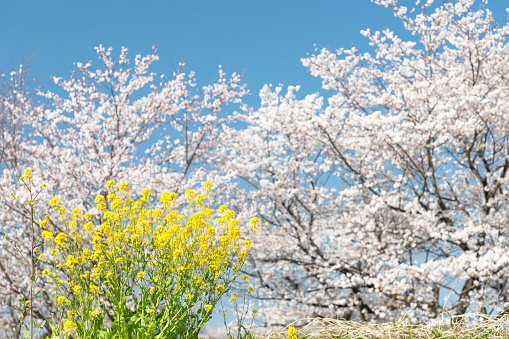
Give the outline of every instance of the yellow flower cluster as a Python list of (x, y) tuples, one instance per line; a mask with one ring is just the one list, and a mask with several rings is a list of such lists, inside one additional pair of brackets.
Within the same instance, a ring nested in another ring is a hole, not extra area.
[[(100, 295), (113, 299), (118, 295), (123, 295), (121, 282), (131, 280), (142, 289), (155, 293), (170, 293), (174, 293), (165, 299), (167, 303), (174, 303), (176, 299), (186, 303), (194, 302), (204, 295), (221, 295), (226, 288), (218, 282), (233, 274), (237, 274), (246, 260), (252, 237), (258, 228), (260, 222), (256, 217), (251, 220), (249, 240), (241, 240), (242, 234), (234, 213), (225, 206), (218, 207), (219, 218), (215, 218), (216, 212), (211, 208), (212, 184), (208, 182), (202, 183), (206, 196), (190, 190), (185, 193), (191, 211), (197, 210), (187, 217), (177, 211), (177, 194), (165, 192), (160, 197), (162, 208), (150, 208), (152, 200), (150, 190), (144, 188), (138, 201), (131, 199), (129, 187), (126, 183), (117, 184), (112, 179), (106, 186), (110, 192), (107, 196), (100, 195), (95, 198), (96, 207), (101, 213), (101, 224), (94, 224), (90, 213), (82, 214), (81, 210), (76, 208), (69, 214), (58, 198), (54, 197), (50, 203), (65, 225), (65, 231), (56, 235), (48, 230), (42, 231), (42, 236), (48, 243), (54, 243), (55, 247), (51, 253), (57, 268), (62, 268), (67, 275), (67, 287), (56, 274), (45, 269), (43, 276), (48, 275), (48, 281), (55, 281), (60, 296), (55, 296), (58, 306), (70, 301), (80, 321), (84, 326), (98, 316), (98, 311), (89, 311), (101, 305), (92, 304), (95, 296)], [(212, 307), (208, 299), (203, 301), (203, 309), (209, 311)], [(67, 320), (63, 328), (74, 329), (74, 321)], [(49, 226), (47, 222), (40, 222), (44, 228)], [(121, 300), (110, 300), (116, 304)]]
[(75, 329), (75, 325), (74, 324), (71, 320), (67, 320), (64, 324), (64, 330), (67, 332), (69, 332)]
[(27, 181), (31, 182), (32, 180), (32, 173), (29, 169), (25, 169), (24, 174), (24, 176), (20, 177), (19, 181)]
[(292, 326), (289, 326), (287, 333), (287, 338), (290, 339), (297, 339), (298, 337), (298, 332), (296, 328)]

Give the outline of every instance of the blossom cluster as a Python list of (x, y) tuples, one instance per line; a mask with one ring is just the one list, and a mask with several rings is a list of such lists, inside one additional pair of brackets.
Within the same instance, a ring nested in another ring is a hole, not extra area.
[[(198, 329), (210, 318), (211, 311), (222, 295), (228, 291), (246, 260), (252, 237), (259, 227), (259, 221), (256, 217), (251, 220), (250, 237), (243, 240), (234, 212), (221, 205), (218, 210), (220, 217), (215, 220), (215, 211), (209, 208), (212, 195), (212, 183), (204, 182), (205, 196), (188, 189), (186, 196), (191, 213), (187, 217), (177, 211), (177, 194), (165, 192), (160, 195), (161, 208), (149, 208), (153, 201), (150, 190), (144, 188), (138, 201), (131, 198), (129, 187), (126, 183), (117, 184), (111, 180), (106, 184), (110, 194), (97, 196), (95, 200), (98, 209), (101, 213), (103, 222), (97, 226), (93, 223), (91, 213), (82, 213), (81, 209), (75, 207), (70, 214), (57, 196), (51, 199), (51, 206), (59, 215), (66, 231), (55, 234), (47, 230), (43, 231), (43, 239), (53, 247), (51, 260), (55, 270), (46, 269), (42, 273), (49, 283), (55, 283), (54, 300), (61, 313), (67, 314), (60, 320), (66, 331), (76, 330), (81, 337), (94, 334), (105, 315), (102, 299), (113, 303), (115, 316), (119, 316), (127, 306), (125, 297), (133, 293), (133, 288), (139, 288), (141, 296), (134, 306), (134, 311), (148, 318), (147, 323), (152, 334), (173, 333), (165, 324), (164, 319), (172, 319), (178, 326), (180, 316), (187, 319), (187, 310), (195, 309), (199, 317), (204, 319)], [(59, 271), (64, 271), (64, 277), (60, 278)], [(134, 333), (136, 329), (129, 329)]]

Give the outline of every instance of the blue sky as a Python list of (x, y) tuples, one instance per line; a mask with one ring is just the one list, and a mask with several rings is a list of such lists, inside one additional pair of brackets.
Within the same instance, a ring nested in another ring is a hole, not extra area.
[[(320, 90), (320, 81), (312, 77), (300, 63), (300, 58), (314, 51), (314, 45), (331, 49), (357, 47), (361, 50), (369, 50), (366, 39), (358, 33), (362, 29), (382, 30), (389, 27), (405, 38), (412, 38), (404, 30), (400, 20), (394, 17), (391, 10), (374, 4), (369, 0), (319, 0), (313, 1), (293, 0), (255, 1), (251, 0), (181, 1), (129, 1), (103, 0), (76, 1), (50, 0), (46, 1), (24, 0), (20, 1), (0, 0), (0, 70), (6, 70), (21, 60), (22, 53), (33, 58), (31, 74), (42, 83), (51, 83), (50, 75), (68, 77), (73, 67), (73, 62), (97, 61), (93, 47), (97, 45), (112, 46), (117, 54), (122, 45), (128, 46), (131, 56), (150, 53), (152, 45), (157, 45), (161, 59), (155, 64), (152, 70), (169, 74), (181, 59), (185, 60), (189, 69), (197, 72), (198, 83), (203, 84), (216, 78), (218, 65), (222, 64), (227, 72), (242, 72), (253, 95), (247, 100), (249, 104), (256, 107), (259, 101), (258, 93), (263, 84), (301, 85), (302, 95)], [(504, 0), (491, 0), (488, 6), (495, 14), (498, 21), (505, 22)]]
[[(301, 96), (320, 90), (320, 80), (312, 77), (300, 63), (300, 58), (314, 52), (315, 46), (332, 49), (357, 47), (360, 51), (369, 51), (368, 41), (358, 32), (363, 29), (382, 30), (388, 27), (404, 39), (412, 39), (411, 35), (405, 32), (399, 19), (395, 18), (391, 10), (374, 4), (369, 0), (270, 0), (233, 0), (144, 1), (90, 0), (86, 1), (52, 0), (0, 0), (0, 70), (7, 71), (22, 60), (22, 55), (32, 58), (31, 76), (37, 78), (39, 83), (53, 85), (50, 76), (60, 76), (67, 78), (74, 67), (73, 62), (85, 62), (91, 60), (93, 65), (98, 62), (93, 48), (100, 44), (113, 47), (115, 57), (123, 45), (129, 48), (131, 56), (150, 53), (152, 45), (157, 45), (160, 60), (153, 65), (152, 70), (170, 75), (174, 66), (182, 59), (187, 63), (188, 69), (196, 71), (198, 84), (204, 84), (217, 78), (217, 66), (221, 63), (227, 73), (241, 72), (252, 94), (245, 102), (257, 108), (259, 104), (258, 92), (264, 84), (301, 85)], [(498, 24), (506, 24), (508, 0), (490, 0), (487, 7), (492, 11)], [(412, 5), (414, 1), (401, 0), (401, 4)], [(211, 326), (222, 326), (219, 318)]]
[[(255, 1), (251, 0), (181, 1), (142, 1), (92, 0), (88, 1), (24, 0), (20, 1), (0, 0), (0, 70), (9, 70), (11, 66), (18, 64), (23, 54), (32, 58), (31, 73), (41, 84), (51, 83), (50, 76), (68, 77), (74, 62), (98, 61), (93, 47), (100, 44), (113, 47), (115, 57), (123, 45), (129, 48), (131, 56), (150, 53), (152, 45), (157, 45), (160, 60), (151, 67), (153, 71), (169, 74), (182, 58), (187, 63), (188, 69), (196, 71), (198, 83), (203, 84), (216, 78), (218, 65), (222, 64), (227, 73), (242, 72), (252, 94), (247, 103), (255, 107), (259, 104), (258, 92), (264, 84), (301, 85), (301, 95), (315, 92), (320, 89), (320, 80), (312, 77), (300, 63), (300, 58), (314, 52), (315, 46), (333, 49), (356, 47), (361, 50), (369, 51), (368, 40), (359, 34), (360, 29), (382, 30), (388, 27), (405, 39), (413, 38), (404, 29), (399, 19), (394, 17), (391, 10), (374, 4), (369, 0), (293, 0)], [(505, 0), (491, 0), (488, 5), (499, 22), (506, 23)], [(401, 0), (410, 6), (414, 1)]]

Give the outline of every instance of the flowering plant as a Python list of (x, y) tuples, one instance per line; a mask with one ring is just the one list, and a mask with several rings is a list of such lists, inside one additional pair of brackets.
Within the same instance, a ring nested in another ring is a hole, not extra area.
[[(30, 235), (31, 240), (29, 250), (29, 258), (18, 246), (18, 242), (12, 239), (7, 235), (4, 236), (4, 240), (10, 243), (14, 248), (21, 259), (16, 258), (17, 261), (26, 266), (29, 266), (30, 272), (30, 286), (27, 299), (22, 297), (20, 300), (20, 307), (13, 305), (20, 313), (19, 317), (23, 331), (23, 338), (33, 338), (34, 334), (45, 326), (45, 321), (34, 323), (33, 310), (33, 301), (41, 294), (42, 290), (35, 293), (35, 289), (39, 278), (37, 274), (37, 266), (40, 260), (44, 260), (44, 253), (39, 254), (41, 243), (36, 244), (34, 213), (36, 204), (41, 198), (37, 199), (42, 191), (46, 188), (46, 184), (42, 184), (37, 192), (33, 192), (33, 176), (30, 170), (26, 169), (23, 176), (18, 179), (22, 182), (29, 195), (29, 199), (24, 205), (19, 199), (14, 192), (10, 195), (19, 202), (24, 214), (30, 221), (31, 234)], [(24, 323), (25, 314), (29, 314), (29, 327)]]
[[(233, 307), (237, 316), (237, 323), (235, 324), (236, 328), (237, 338), (242, 339), (249, 339), (254, 337), (254, 321), (255, 317), (258, 312), (256, 309), (251, 311), (251, 320), (244, 326), (243, 322), (247, 318), (249, 310), (249, 299), (251, 295), (255, 288), (248, 286), (248, 275), (243, 275), (241, 279), (246, 288), (245, 287), (245, 292), (242, 297), (243, 297), (243, 302), (242, 308), (239, 309), (239, 304), (237, 300), (239, 296), (237, 292), (232, 292), (229, 302), (233, 304)], [(228, 326), (226, 322), (226, 313), (222, 313), (223, 318), (227, 333), (228, 338), (232, 338), (232, 325)], [(221, 301), (221, 307), (223, 310), (223, 305)]]
[[(51, 199), (51, 205), (60, 216), (66, 231), (55, 235), (49, 231), (43, 231), (42, 237), (53, 246), (52, 255), (55, 269), (43, 271), (43, 276), (56, 284), (55, 301), (61, 314), (66, 314), (57, 325), (52, 324), (55, 336), (66, 336), (75, 332), (79, 338), (179, 338), (196, 337), (202, 326), (211, 318), (212, 310), (222, 296), (230, 290), (244, 263), (254, 234), (259, 226), (259, 219), (251, 219), (249, 240), (241, 240), (242, 235), (233, 211), (224, 206), (219, 207), (220, 218), (214, 221), (215, 212), (211, 209), (212, 185), (209, 181), (202, 184), (207, 195), (197, 194), (191, 190), (186, 192), (190, 213), (187, 219), (176, 210), (176, 194), (164, 192), (161, 196), (162, 209), (150, 207), (153, 200), (148, 189), (142, 190), (142, 197), (136, 201), (131, 198), (127, 184), (109, 181), (106, 186), (110, 192), (106, 197), (101, 195), (96, 198), (97, 209), (101, 212), (101, 225), (94, 225), (91, 212), (83, 214), (79, 208), (73, 209), (70, 215), (57, 197)], [(105, 302), (113, 304), (113, 322), (110, 329), (104, 328)], [(64, 273), (66, 282), (60, 277), (56, 269)], [(92, 244), (92, 249), (87, 248), (86, 244)], [(46, 227), (48, 221), (40, 223)], [(133, 301), (129, 306), (128, 299)]]

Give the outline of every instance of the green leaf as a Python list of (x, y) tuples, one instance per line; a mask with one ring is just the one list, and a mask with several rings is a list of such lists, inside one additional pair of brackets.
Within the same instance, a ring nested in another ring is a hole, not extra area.
[(96, 332), (97, 338), (104, 339), (108, 339), (112, 338), (113, 334), (103, 330), (96, 330)]
[(127, 322), (128, 331), (131, 333), (133, 333), (138, 326), (136, 325), (141, 322), (142, 317), (138, 314), (136, 314), (131, 317), (130, 318)]
[(46, 322), (46, 320), (43, 320), (41, 324), (36, 328), (36, 331), (40, 330), (45, 324)]
[(135, 295), (134, 293), (130, 294), (132, 295), (135, 307), (137, 308), (138, 304), (139, 304), (138, 300)]
[(38, 244), (33, 247), (33, 249), (34, 249), (44, 244), (44, 242), (42, 242)]
[(435, 338), (439, 338), (443, 336), (442, 335), (437, 329), (432, 329), (432, 332), (435, 337)]
[(32, 281), (35, 281), (35, 275), (34, 275), (30, 277), (31, 282)]
[(36, 298), (41, 294), (43, 290), (39, 290), (33, 298), (35, 299)]
[(411, 330), (411, 326), (408, 326), (409, 334), (409, 339), (414, 339), (414, 337)]
[(15, 260), (25, 265), (26, 266), (28, 266), (28, 264), (24, 261), (20, 259), (18, 259), (16, 258)]
[(25, 331), (24, 334), (24, 339), (26, 339), (30, 338), (30, 334), (29, 331)]
[(76, 322), (76, 330), (78, 333), (82, 332), (80, 333), (84, 332), (84, 328), (82, 323), (78, 322)]

